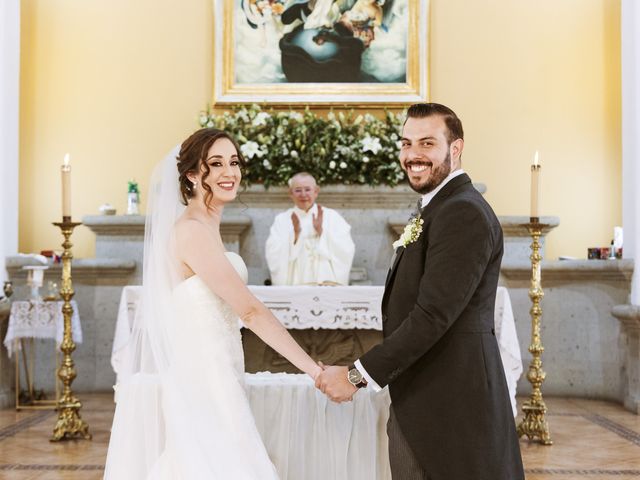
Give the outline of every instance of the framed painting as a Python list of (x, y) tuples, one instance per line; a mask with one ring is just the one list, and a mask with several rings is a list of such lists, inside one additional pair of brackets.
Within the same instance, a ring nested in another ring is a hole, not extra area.
[(214, 81), (213, 104), (217, 106), (241, 103), (330, 105), (348, 105), (352, 108), (412, 103), (428, 100), (428, 52), (429, 0), (214, 0)]

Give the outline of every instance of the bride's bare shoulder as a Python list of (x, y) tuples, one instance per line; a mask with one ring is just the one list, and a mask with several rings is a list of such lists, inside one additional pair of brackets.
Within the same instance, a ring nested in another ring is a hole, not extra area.
[(175, 236), (178, 246), (187, 244), (192, 246), (201, 242), (205, 242), (210, 245), (212, 240), (218, 244), (217, 240), (220, 236), (213, 226), (207, 224), (195, 217), (188, 215), (182, 215), (176, 222), (174, 225)]

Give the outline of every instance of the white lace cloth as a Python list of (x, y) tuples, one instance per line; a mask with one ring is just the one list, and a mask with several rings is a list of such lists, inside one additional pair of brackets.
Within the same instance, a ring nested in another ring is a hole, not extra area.
[[(3, 342), (10, 358), (20, 347), (19, 339), (26, 338), (55, 339), (58, 346), (63, 342), (64, 319), (62, 311), (63, 301), (53, 302), (13, 301), (12, 304), (7, 333)], [(75, 343), (79, 344), (83, 341), (81, 325), (76, 302), (72, 301), (73, 312), (72, 317), (72, 337)]]
[(291, 329), (367, 329), (382, 330), (381, 309), (381, 302), (384, 288), (377, 286), (250, 286), (251, 291), (270, 309), (286, 328)]
[(281, 480), (317, 480), (338, 479), (361, 480), (391, 480), (388, 456), (388, 441), (386, 430), (390, 401), (387, 388), (377, 394), (371, 389), (361, 389), (350, 403), (335, 404), (314, 387), (312, 380), (305, 375), (276, 374), (268, 373), (246, 374), (246, 389), (257, 427), (272, 461), (276, 467)]
[[(309, 286), (249, 286), (250, 290), (267, 305), (279, 320), (289, 329), (350, 329), (355, 328), (381, 330), (381, 304), (384, 288), (379, 286), (318, 287)], [(498, 286), (495, 307), (495, 331), (508, 385), (514, 416), (517, 414), (516, 397), (516, 385), (523, 371), (521, 355), (510, 298), (506, 288)], [(123, 289), (116, 326), (111, 361), (114, 371), (118, 373), (122, 350), (129, 338), (130, 331), (141, 290), (140, 286), (128, 286)]]
[(497, 292), (495, 306), (495, 335), (499, 345), (499, 349), (509, 391), (514, 418), (517, 414), (516, 393), (517, 383), (523, 371), (523, 366), (513, 312), (508, 291), (505, 287), (498, 287)]

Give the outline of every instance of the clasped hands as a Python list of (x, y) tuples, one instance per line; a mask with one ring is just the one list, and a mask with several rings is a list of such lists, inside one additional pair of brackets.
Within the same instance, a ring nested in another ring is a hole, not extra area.
[(348, 367), (344, 366), (326, 366), (321, 362), (317, 362), (322, 369), (315, 377), (315, 386), (323, 392), (332, 401), (339, 403), (350, 401), (358, 389), (348, 381)]
[[(317, 214), (312, 214), (312, 223), (315, 231), (318, 237), (322, 236), (323, 230), (323, 210), (321, 205), (317, 205)], [(298, 241), (301, 231), (301, 224), (299, 218), (294, 211), (291, 215), (291, 218), (294, 231), (294, 245)]]

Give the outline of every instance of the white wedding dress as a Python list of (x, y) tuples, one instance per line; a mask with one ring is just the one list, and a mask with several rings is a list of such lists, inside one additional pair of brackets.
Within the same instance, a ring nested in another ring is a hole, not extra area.
[[(151, 456), (142, 469), (137, 469), (127, 461), (119, 462), (118, 458), (130, 460), (131, 453), (119, 450), (128, 448), (129, 440), (120, 445), (114, 443), (114, 438), (126, 438), (126, 425), (117, 424), (123, 431), (121, 436), (115, 430), (115, 421), (104, 478), (114, 479), (161, 480), (266, 480), (278, 478), (275, 468), (270, 460), (256, 427), (244, 386), (244, 361), (238, 317), (222, 299), (213, 293), (198, 276), (193, 276), (175, 285), (171, 300), (176, 313), (168, 328), (172, 353), (170, 365), (160, 376), (157, 405), (147, 405), (162, 420), (157, 437), (158, 444), (151, 447)], [(247, 282), (247, 270), (241, 256), (227, 251), (227, 257), (241, 277)], [(118, 392), (118, 407), (127, 408), (127, 395), (136, 395), (135, 385), (132, 392)], [(143, 416), (150, 415), (145, 409)]]

